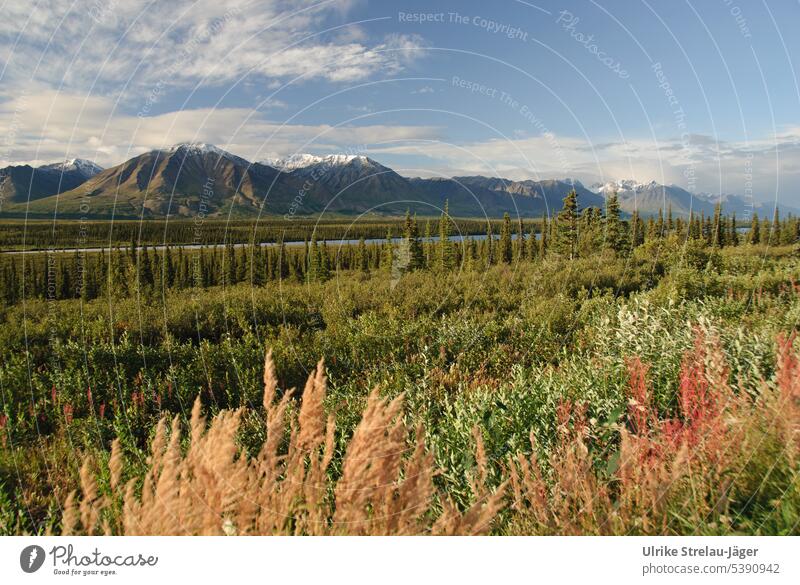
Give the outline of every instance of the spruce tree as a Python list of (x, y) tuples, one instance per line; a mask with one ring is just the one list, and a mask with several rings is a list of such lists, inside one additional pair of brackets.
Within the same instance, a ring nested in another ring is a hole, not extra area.
[(364, 237), (362, 236), (359, 240), (357, 252), (357, 261), (359, 269), (364, 273), (369, 273), (369, 259), (367, 251)]
[(729, 219), (728, 234), (726, 239), (729, 244), (734, 246), (738, 245), (739, 238), (738, 237), (736, 221), (736, 215), (734, 211)]
[(532, 225), (529, 233), (527, 237), (525, 246), (526, 248), (525, 257), (531, 261), (536, 259), (538, 255), (538, 243), (536, 235), (535, 227)]
[(424, 267), (424, 251), (419, 236), (416, 218), (412, 218), (407, 210), (404, 225), (404, 244), (407, 248), (408, 252), (408, 270), (417, 270)]
[(620, 220), (620, 208), (618, 198), (616, 192), (614, 192), (606, 198), (606, 210), (604, 222), (605, 233), (604, 242), (605, 248), (618, 253), (622, 252), (623, 248), (622, 228)]
[(425, 266), (428, 268), (432, 268), (433, 264), (433, 244), (430, 219), (427, 219), (425, 227), (424, 242)]
[(278, 246), (278, 251), (276, 259), (276, 267), (275, 274), (278, 279), (281, 280), (288, 278), (289, 274), (289, 265), (285, 243), (283, 237), (281, 237)]
[(774, 210), (772, 226), (770, 232), (770, 239), (769, 241), (771, 245), (778, 245), (782, 242), (781, 231), (781, 225), (779, 217), (779, 211), (777, 205)]
[(630, 241), (629, 243), (631, 251), (644, 243), (644, 223), (639, 214), (638, 210), (634, 210), (631, 217), (630, 224)]
[(164, 251), (164, 281), (167, 287), (174, 287), (176, 276), (176, 270), (172, 255), (171, 248), (167, 245)]
[(232, 286), (236, 282), (237, 270), (237, 264), (233, 245), (230, 241), (225, 247), (224, 266), (224, 285), (228, 287)]
[(512, 262), (513, 256), (513, 252), (511, 234), (511, 226), (509, 214), (505, 212), (503, 219), (500, 236), (499, 247), (500, 260), (504, 263), (509, 264)]
[(495, 264), (496, 259), (492, 225), (491, 220), (487, 220), (487, 228), (486, 237), (484, 242), (485, 248), (485, 255), (486, 267)]
[(331, 268), (330, 258), (325, 240), (324, 239), (321, 246), (319, 249), (319, 264), (318, 281), (325, 282), (330, 278)]
[(527, 252), (526, 237), (523, 222), (521, 217), (518, 217), (517, 228), (517, 238), (515, 244), (515, 255), (517, 262), (522, 261), (525, 257)]
[(546, 217), (543, 215), (541, 222), (541, 228), (539, 242), (539, 258), (544, 259), (547, 254), (549, 243), (549, 223)]
[(319, 280), (321, 275), (321, 255), (316, 236), (316, 231), (312, 235), (307, 257), (306, 265), (307, 267), (305, 276), (308, 282), (315, 282)]
[(725, 246), (725, 239), (726, 233), (724, 227), (721, 209), (721, 204), (717, 203), (715, 206), (713, 222), (712, 246), (721, 248)]
[(153, 269), (147, 245), (143, 245), (141, 251), (139, 260), (140, 266), (140, 286), (147, 287), (152, 287), (154, 284), (154, 278)]
[(445, 200), (444, 208), (439, 223), (439, 236), (438, 249), (439, 253), (438, 262), (438, 268), (443, 271), (451, 269), (453, 265), (453, 256), (452, 243), (450, 240), (450, 227), (449, 204), (448, 200)]
[(563, 207), (557, 218), (557, 250), (562, 254), (571, 260), (577, 257), (578, 231), (578, 193), (573, 189), (567, 195), (563, 201)]
[(750, 244), (755, 245), (759, 244), (761, 239), (760, 232), (760, 224), (758, 214), (754, 213), (752, 218), (751, 223), (750, 229), (748, 235), (748, 240)]

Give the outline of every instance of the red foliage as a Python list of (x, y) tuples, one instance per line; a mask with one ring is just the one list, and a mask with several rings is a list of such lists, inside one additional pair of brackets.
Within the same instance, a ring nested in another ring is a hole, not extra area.
[(724, 450), (724, 427), (722, 414), (732, 398), (732, 394), (727, 382), (728, 373), (718, 343), (715, 339), (708, 339), (702, 331), (697, 330), (693, 351), (686, 353), (680, 370), (678, 397), (680, 417), (676, 419), (660, 419), (656, 410), (650, 403), (648, 385), (646, 377), (649, 367), (637, 357), (628, 360), (629, 388), (631, 395), (628, 418), (634, 433), (641, 458), (651, 460), (671, 456), (684, 446), (689, 447), (689, 453), (698, 454), (702, 452), (712, 460), (719, 460)]

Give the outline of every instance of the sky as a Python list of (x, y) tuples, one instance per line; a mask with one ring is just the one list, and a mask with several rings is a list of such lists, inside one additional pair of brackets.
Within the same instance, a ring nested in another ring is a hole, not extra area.
[(431, 0), (224, 1), (56, 0), (27, 2), (0, 0), (0, 164), (41, 163), (80, 157), (111, 167), (146, 151), (183, 142), (210, 142), (254, 162), (304, 152), (365, 154), (407, 176), (489, 175), (513, 179), (573, 178), (587, 185), (620, 179), (676, 184), (692, 192), (736, 194), (762, 201), (800, 205), (800, 87), (796, 69), (800, 64), (800, 0), (615, 1)]

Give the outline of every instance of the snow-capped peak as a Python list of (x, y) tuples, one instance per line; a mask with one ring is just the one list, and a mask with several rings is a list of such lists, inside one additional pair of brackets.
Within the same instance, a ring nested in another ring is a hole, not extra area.
[(77, 171), (82, 175), (88, 178), (97, 174), (104, 170), (104, 169), (92, 161), (79, 158), (74, 158), (59, 162), (43, 165), (41, 169), (61, 171), (62, 172)]
[(170, 153), (182, 153), (186, 155), (206, 155), (210, 154), (233, 161), (246, 166), (251, 165), (248, 161), (216, 146), (212, 144), (197, 142), (183, 142), (175, 145), (163, 151)]
[(366, 165), (371, 163), (370, 159), (366, 156), (362, 155), (338, 154), (333, 154), (324, 156), (302, 153), (298, 153), (284, 158), (279, 158), (264, 160), (263, 164), (288, 172), (313, 166), (320, 165), (330, 166), (329, 167), (346, 165), (353, 162)]
[(182, 142), (174, 145), (166, 150), (170, 152), (175, 152), (179, 150), (188, 150), (192, 152), (220, 154), (224, 154), (227, 152), (214, 145), (200, 142)]
[(628, 192), (638, 193), (660, 187), (656, 181), (651, 181), (647, 183), (642, 183), (633, 179), (620, 179), (622, 180), (609, 181), (605, 183), (596, 183), (592, 185), (592, 190), (598, 193), (607, 194), (615, 192), (619, 193)]

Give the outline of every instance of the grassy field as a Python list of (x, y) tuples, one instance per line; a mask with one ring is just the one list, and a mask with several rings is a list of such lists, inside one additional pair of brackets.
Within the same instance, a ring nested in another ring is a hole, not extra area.
[(500, 238), (482, 246), (429, 243), (411, 225), (404, 243), (376, 245), (368, 262), (321, 268), (319, 256), (307, 258), (306, 270), (253, 283), (251, 277), (185, 288), (159, 279), (137, 286), (141, 272), (127, 272), (132, 284), (124, 296), (101, 288), (92, 299), (15, 298), (0, 308), (0, 531), (4, 533), (223, 534), (798, 534), (800, 530), (800, 358), (794, 331), (800, 319), (800, 263), (795, 221), (785, 222), (757, 241), (686, 224), (649, 230), (599, 217), (571, 221), (563, 212), (541, 239), (510, 239), (510, 223), (497, 227)]

